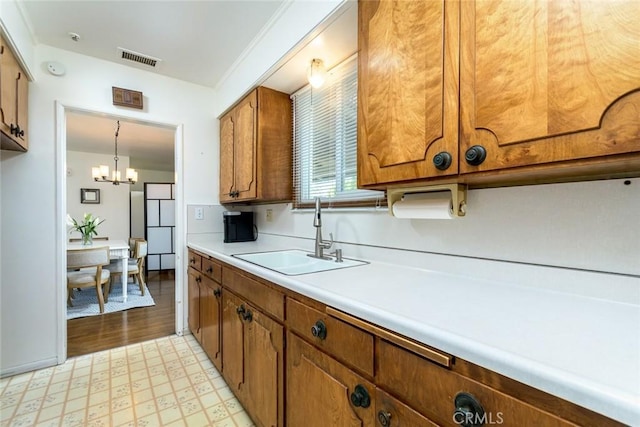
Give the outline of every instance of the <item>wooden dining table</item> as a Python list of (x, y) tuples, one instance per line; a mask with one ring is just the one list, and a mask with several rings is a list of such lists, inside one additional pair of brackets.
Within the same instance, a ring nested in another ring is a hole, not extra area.
[(127, 267), (130, 247), (127, 241), (123, 240), (94, 240), (91, 246), (86, 246), (79, 242), (69, 242), (66, 250), (76, 250), (108, 246), (111, 260), (117, 259), (120, 260), (123, 274), (121, 274), (121, 278), (123, 302), (127, 302), (127, 280), (128, 282)]

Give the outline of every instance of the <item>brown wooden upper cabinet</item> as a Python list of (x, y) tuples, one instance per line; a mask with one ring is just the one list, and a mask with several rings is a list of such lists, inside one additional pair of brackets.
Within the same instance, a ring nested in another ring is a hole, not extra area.
[(292, 110), (289, 95), (264, 87), (258, 87), (235, 105), (232, 109), (220, 118), (220, 203), (244, 202), (265, 202), (290, 201), (292, 193)]
[(359, 118), (358, 167), (359, 185), (365, 187), (383, 187), (387, 184), (446, 177), (461, 182), (511, 183), (518, 179), (538, 180), (590, 176), (629, 176), (638, 172), (640, 163), (640, 28), (640, 9), (636, 0), (609, 2), (594, 1), (550, 2), (499, 0), (410, 2), (390, 1), (359, 1)]
[(27, 151), (28, 147), (27, 129), (28, 125), (28, 79), (3, 37), (0, 37), (0, 115), (1, 149), (17, 151)]
[[(359, 1), (358, 130), (358, 186), (364, 186), (458, 174), (458, 83), (459, 31), (458, 4), (444, 1)], [(433, 158), (439, 155), (445, 162), (439, 169), (434, 165)]]

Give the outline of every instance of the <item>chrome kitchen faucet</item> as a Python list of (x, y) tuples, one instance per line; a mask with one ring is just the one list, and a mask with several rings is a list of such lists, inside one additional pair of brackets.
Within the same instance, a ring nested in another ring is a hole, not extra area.
[(331, 232), (330, 235), (330, 241), (328, 242), (323, 241), (321, 227), (322, 227), (321, 214), (321, 201), (319, 197), (316, 197), (315, 201), (315, 205), (314, 220), (313, 224), (316, 229), (315, 246), (315, 250), (313, 255), (309, 253), (309, 256), (322, 259), (332, 259), (324, 255), (324, 249), (328, 249), (332, 247), (333, 243), (333, 237)]

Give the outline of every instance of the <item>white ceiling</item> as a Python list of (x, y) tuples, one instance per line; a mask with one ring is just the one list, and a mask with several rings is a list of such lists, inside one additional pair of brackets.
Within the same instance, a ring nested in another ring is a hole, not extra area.
[[(86, 55), (99, 58), (214, 88), (218, 85), (228, 71), (284, 4), (286, 0), (215, 0), (199, 1), (181, 0), (131, 1), (73, 0), (69, 1), (47, 0), (22, 0), (20, 4), (37, 42)], [(322, 58), (329, 69), (357, 51), (357, 4), (354, 0), (348, 2), (319, 28), (314, 31), (284, 58), (272, 67), (273, 72), (260, 84), (291, 94), (306, 84), (306, 70), (312, 58)], [(120, 154), (130, 156), (131, 166), (141, 169), (173, 170), (174, 130), (147, 124), (122, 120), (118, 146)], [(102, 153), (113, 153), (116, 118), (72, 111), (67, 118), (67, 148), (71, 150)], [(154, 68), (120, 59), (119, 47), (161, 59), (158, 66)], [(77, 43), (71, 39), (69, 32), (79, 33), (80, 39)]]
[[(149, 66), (141, 65), (120, 59), (119, 47), (161, 59), (156, 71), (161, 74), (213, 88), (224, 74), (268, 22), (282, 4), (282, 0), (202, 1), (129, 1), (73, 0), (69, 1), (47, 0), (27, 0), (20, 3), (32, 28), (36, 42), (103, 59), (152, 70)], [(70, 38), (69, 32), (77, 33), (81, 38), (77, 43)]]

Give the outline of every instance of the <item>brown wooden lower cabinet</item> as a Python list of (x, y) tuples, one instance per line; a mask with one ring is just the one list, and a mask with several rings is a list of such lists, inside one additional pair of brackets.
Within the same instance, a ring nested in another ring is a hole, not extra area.
[(223, 367), (222, 374), (227, 383), (236, 396), (240, 399), (240, 395), (244, 390), (244, 373), (243, 369), (244, 351), (244, 328), (242, 319), (236, 311), (241, 304), (241, 300), (236, 296), (223, 288), (222, 295), (222, 347)]
[(193, 268), (188, 268), (188, 325), (189, 329), (197, 340), (197, 341), (201, 343), (200, 317), (200, 285), (202, 278), (201, 273)]
[(284, 328), (236, 295), (225, 289), (222, 293), (222, 340), (223, 376), (233, 392), (257, 425), (261, 427), (275, 427), (284, 426)]
[(618, 422), (471, 363), (439, 351), (275, 285), (237, 269), (190, 252), (190, 266), (188, 270), (189, 328), (201, 344), (255, 424), (260, 427), (419, 427), (468, 425), (535, 426), (620, 426)]
[(319, 350), (306, 343), (291, 333), (287, 334), (287, 370), (286, 425), (290, 427), (342, 427), (373, 426), (375, 422), (375, 389), (371, 383)]
[(252, 306), (247, 304), (247, 310), (251, 315), (251, 320), (245, 323), (244, 348), (245, 359), (244, 363), (247, 398), (247, 405), (254, 421), (259, 426), (284, 426), (284, 330), (283, 326), (270, 319)]
[(218, 370), (222, 370), (221, 337), (221, 285), (206, 277), (202, 277), (200, 289), (200, 322), (201, 344), (206, 353), (214, 364)]

